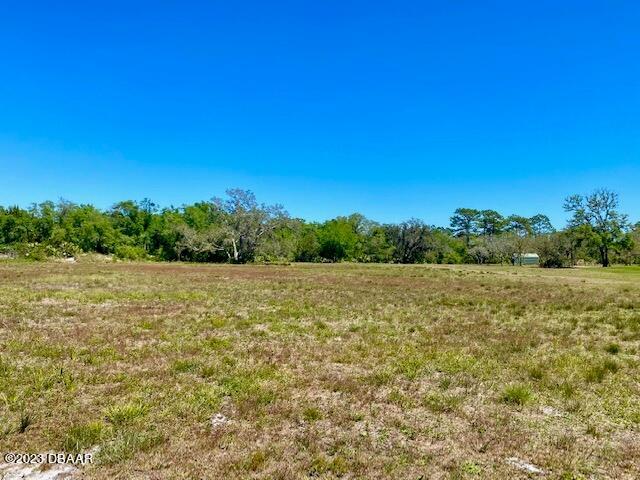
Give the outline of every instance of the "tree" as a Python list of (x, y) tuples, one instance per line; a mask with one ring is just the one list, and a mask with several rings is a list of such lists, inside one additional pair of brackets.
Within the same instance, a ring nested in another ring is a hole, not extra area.
[(471, 257), (479, 264), (488, 263), (506, 263), (511, 261), (516, 251), (513, 239), (513, 234), (508, 233), (500, 235), (489, 235), (481, 236), (474, 240), (471, 247), (468, 252)]
[(478, 222), (480, 217), (480, 213), (478, 210), (467, 208), (459, 208), (455, 210), (454, 214), (450, 219), (450, 223), (452, 230), (456, 236), (464, 238), (466, 247), (468, 247), (472, 236), (478, 234)]
[(463, 262), (504, 263), (528, 251), (538, 252), (545, 266), (575, 265), (579, 260), (600, 261), (604, 266), (613, 263), (640, 263), (640, 224), (631, 230), (626, 217), (618, 212), (618, 197), (603, 189), (585, 197), (577, 195), (566, 199), (565, 208), (574, 214), (566, 229), (556, 233), (547, 216), (540, 214), (529, 217), (514, 215), (505, 218), (495, 210), (456, 209), (450, 220), (450, 228), (439, 228), (414, 219), (399, 224), (381, 225), (357, 213), (328, 220), (321, 224), (290, 218), (281, 206), (259, 204), (251, 191), (229, 190), (226, 197), (161, 210), (150, 200), (118, 202), (106, 211), (87, 205), (79, 205), (64, 200), (34, 204), (28, 208), (0, 206), (0, 251), (37, 258), (75, 255), (80, 251), (113, 254), (119, 258), (241, 263), (255, 261), (338, 261), (418, 263), (459, 263)]
[(60, 220), (53, 202), (48, 201), (38, 204), (34, 204), (30, 207), (29, 212), (33, 218), (35, 231), (35, 240), (38, 242), (45, 242), (50, 239), (54, 229)]
[(579, 231), (584, 239), (598, 251), (600, 263), (604, 267), (608, 267), (610, 263), (610, 250), (625, 246), (626, 239), (625, 233), (629, 226), (627, 217), (617, 211), (619, 204), (618, 194), (606, 189), (600, 189), (586, 196), (578, 195), (569, 196), (565, 201), (564, 210), (573, 214), (569, 222), (569, 228)]
[(553, 233), (555, 230), (549, 219), (546, 215), (538, 214), (533, 216), (528, 219), (532, 235), (544, 235)]
[(2, 211), (0, 217), (0, 242), (8, 244), (19, 243), (34, 242), (38, 240), (38, 235), (35, 218), (31, 213), (17, 206), (14, 206)]
[(136, 202), (128, 200), (120, 202), (114, 205), (109, 213), (114, 227), (124, 235), (136, 241), (143, 235), (145, 228), (143, 213)]
[(381, 263), (390, 262), (393, 258), (393, 254), (394, 248), (388, 241), (385, 233), (385, 229), (381, 226), (377, 225), (369, 229), (368, 230), (364, 242), (364, 261)]
[(411, 219), (398, 225), (389, 225), (385, 226), (385, 233), (389, 242), (394, 248), (393, 260), (399, 263), (416, 263), (423, 262), (427, 248), (427, 236), (429, 229), (423, 222), (417, 219)]
[(427, 263), (450, 264), (462, 263), (467, 253), (467, 246), (462, 238), (453, 237), (448, 229), (431, 226), (426, 236), (426, 253), (424, 259)]
[(177, 248), (177, 243), (180, 238), (182, 233), (181, 229), (185, 222), (183, 217), (179, 209), (172, 207), (165, 208), (158, 214), (153, 214), (147, 234), (149, 238), (149, 251), (163, 260), (181, 260), (180, 253)]
[(359, 223), (362, 217), (357, 215), (353, 215), (349, 217), (341, 217), (325, 222), (318, 230), (318, 240), (320, 245), (319, 254), (322, 258), (333, 261), (338, 261), (346, 259), (352, 260), (356, 260), (361, 256), (362, 250), (362, 239), (358, 232)]
[(496, 235), (502, 232), (505, 222), (504, 217), (499, 213), (494, 210), (482, 210), (479, 214), (478, 226), (482, 235), (488, 236), (489, 235)]
[(114, 228), (112, 223), (107, 216), (91, 205), (81, 205), (77, 206), (66, 203), (63, 208), (64, 214), (61, 215), (61, 226), (64, 233), (64, 240), (79, 247), (82, 251), (106, 254), (112, 253), (119, 241), (118, 233)]
[(209, 228), (213, 225), (221, 225), (222, 221), (223, 213), (219, 206), (212, 202), (198, 202), (192, 205), (187, 205), (182, 208), (182, 215), (186, 224), (198, 231), (203, 231)]
[(298, 244), (304, 225), (304, 221), (300, 219), (283, 218), (279, 220), (271, 233), (261, 240), (256, 251), (256, 255), (255, 259), (262, 262), (286, 262), (295, 260)]
[(223, 243), (224, 240), (221, 235), (221, 230), (214, 228), (210, 228), (202, 231), (198, 231), (191, 227), (185, 224), (178, 224), (176, 228), (177, 237), (175, 241), (175, 249), (177, 254), (178, 260), (184, 260), (204, 262), (219, 261), (223, 261), (228, 258)]
[(529, 219), (525, 217), (516, 215), (512, 215), (506, 219), (506, 229), (511, 235), (512, 244), (515, 250), (514, 255), (517, 260), (519, 265), (522, 265), (522, 255), (524, 254), (527, 247), (529, 238), (532, 233), (532, 227)]
[(312, 262), (317, 261), (320, 256), (320, 245), (317, 232), (318, 228), (317, 224), (308, 224), (303, 226), (299, 235), (295, 251), (295, 255), (294, 257), (296, 261), (307, 262)]
[(263, 204), (259, 205), (256, 200), (255, 195), (251, 192), (238, 189), (227, 190), (227, 199), (214, 198), (213, 203), (222, 211), (221, 224), (219, 228), (219, 236), (222, 240), (221, 247), (225, 249), (230, 260), (237, 263), (245, 263), (254, 259), (257, 247), (261, 241), (275, 229), (279, 221), (288, 217), (287, 212), (279, 205), (268, 206)]
[(565, 232), (554, 232), (549, 234), (535, 237), (534, 242), (534, 247), (539, 256), (540, 266), (546, 268), (558, 268), (571, 266), (573, 263), (573, 246), (571, 236)]
[(632, 228), (628, 235), (629, 236), (630, 248), (626, 251), (623, 259), (622, 259), (624, 263), (631, 264), (640, 264), (640, 222), (637, 222)]

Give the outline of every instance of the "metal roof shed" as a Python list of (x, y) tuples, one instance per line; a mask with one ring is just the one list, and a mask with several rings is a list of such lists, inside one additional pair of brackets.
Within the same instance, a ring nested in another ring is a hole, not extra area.
[(534, 253), (524, 253), (519, 255), (515, 254), (513, 257), (513, 265), (539, 265), (539, 258), (538, 254)]

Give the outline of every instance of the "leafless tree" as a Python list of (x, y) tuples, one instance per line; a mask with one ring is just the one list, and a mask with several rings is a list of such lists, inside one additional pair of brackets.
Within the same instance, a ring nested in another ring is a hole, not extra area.
[(281, 205), (270, 206), (257, 203), (255, 196), (252, 192), (238, 189), (227, 190), (227, 199), (214, 198), (213, 202), (223, 213), (223, 223), (219, 231), (219, 235), (223, 239), (222, 245), (232, 261), (238, 263), (244, 263), (253, 259), (257, 248), (262, 239), (271, 233), (280, 222), (289, 217)]

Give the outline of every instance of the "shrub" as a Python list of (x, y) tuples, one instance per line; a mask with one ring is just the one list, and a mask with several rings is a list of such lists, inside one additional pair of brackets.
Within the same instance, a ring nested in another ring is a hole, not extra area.
[(142, 260), (147, 258), (147, 253), (142, 247), (126, 245), (120, 245), (116, 246), (114, 254), (116, 258), (124, 260)]
[(80, 252), (80, 250), (74, 243), (63, 241), (58, 243), (51, 246), (55, 254), (51, 256), (70, 258), (77, 256)]
[(58, 258), (65, 257), (73, 257), (80, 251), (75, 245), (68, 242), (62, 242), (58, 244), (40, 243), (35, 242), (33, 243), (23, 243), (14, 245), (13, 250), (18, 256), (28, 260), (39, 261), (43, 261), (49, 258), (54, 257)]
[(29, 260), (38, 261), (42, 261), (47, 259), (50, 255), (50, 253), (45, 245), (38, 243), (24, 243), (16, 245), (16, 251), (19, 256)]
[(571, 266), (571, 260), (568, 254), (569, 248), (569, 242), (566, 235), (562, 233), (556, 233), (546, 236), (541, 236), (536, 239), (535, 249), (539, 255), (540, 259), (540, 266), (544, 268), (559, 268)]

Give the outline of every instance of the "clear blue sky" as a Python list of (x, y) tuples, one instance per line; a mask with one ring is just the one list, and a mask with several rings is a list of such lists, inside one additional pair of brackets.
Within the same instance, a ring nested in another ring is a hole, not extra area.
[(547, 213), (557, 226), (564, 224), (563, 197), (607, 186), (621, 194), (623, 210), (640, 220), (640, 3), (636, 1), (437, 2), (299, 1), (52, 2), (6, 1), (0, 7), (0, 204), (21, 204), (60, 198), (107, 207), (117, 200), (149, 197), (162, 205), (178, 205), (222, 194), (227, 187), (251, 188), (261, 201), (282, 203), (293, 215), (318, 220), (358, 211), (378, 221), (399, 221), (413, 216), (444, 226), (455, 207), (493, 208), (505, 213)]

